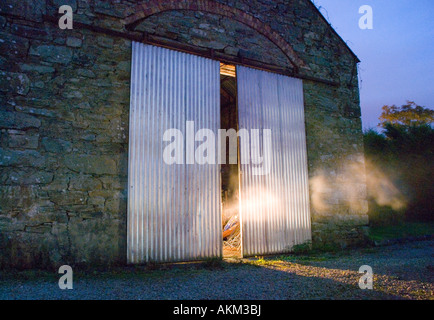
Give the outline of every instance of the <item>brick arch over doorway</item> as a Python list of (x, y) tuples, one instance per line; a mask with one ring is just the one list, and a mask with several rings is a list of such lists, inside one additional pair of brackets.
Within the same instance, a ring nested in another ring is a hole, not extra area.
[(128, 10), (135, 13), (126, 16), (123, 21), (127, 28), (133, 28), (139, 23), (152, 15), (167, 11), (176, 10), (186, 10), (201, 11), (213, 14), (217, 14), (223, 16), (233, 19), (248, 26), (264, 36), (275, 44), (286, 56), (296, 70), (303, 67), (306, 68), (305, 64), (298, 56), (290, 44), (278, 33), (269, 26), (253, 16), (241, 10), (210, 0), (186, 0), (182, 1), (176, 0), (152, 0), (139, 4)]

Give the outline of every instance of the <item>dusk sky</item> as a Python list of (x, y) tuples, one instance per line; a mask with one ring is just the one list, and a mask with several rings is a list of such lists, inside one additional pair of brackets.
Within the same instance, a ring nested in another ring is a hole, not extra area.
[[(359, 79), (363, 128), (365, 129), (377, 126), (382, 106), (386, 104), (400, 106), (409, 99), (425, 107), (434, 108), (434, 0), (315, 0), (313, 1), (337, 32), (361, 60), (359, 67)], [(362, 16), (358, 10), (363, 5), (370, 5), (373, 10), (373, 30), (363, 30), (359, 28), (359, 20)]]

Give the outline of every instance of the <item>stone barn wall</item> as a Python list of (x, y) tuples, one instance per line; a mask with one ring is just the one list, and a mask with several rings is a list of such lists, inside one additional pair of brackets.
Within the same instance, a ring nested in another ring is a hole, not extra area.
[[(0, 267), (47, 267), (65, 264), (124, 264), (126, 260), (126, 216), (131, 39), (83, 27), (79, 23), (161, 40), (169, 44), (181, 44), (212, 51), (218, 60), (219, 54), (240, 59), (250, 59), (274, 65), (307, 77), (314, 77), (337, 83), (337, 86), (304, 79), (305, 108), (312, 209), (311, 210), (313, 243), (345, 246), (362, 242), (367, 219), (366, 188), (363, 173), (354, 174), (351, 170), (363, 167), (363, 151), (357, 73), (357, 59), (308, 0), (206, 1), (130, 1), (72, 0), (22, 1), (2, 0), (0, 8)], [(76, 25), (73, 30), (62, 30), (47, 17), (59, 18), (58, 7), (64, 4), (72, 5)], [(125, 24), (132, 22), (136, 31), (126, 30)], [(303, 65), (299, 70), (290, 61)]]

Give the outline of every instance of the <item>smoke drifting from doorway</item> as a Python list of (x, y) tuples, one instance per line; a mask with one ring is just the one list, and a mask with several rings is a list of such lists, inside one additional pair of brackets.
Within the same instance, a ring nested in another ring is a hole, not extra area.
[(367, 213), (368, 209), (366, 199), (369, 198), (373, 200), (380, 206), (389, 206), (395, 210), (400, 210), (406, 207), (407, 201), (405, 197), (398, 189), (392, 181), (377, 167), (372, 162), (368, 161), (354, 161), (341, 165), (339, 172), (332, 171), (319, 171), (310, 179), (311, 199), (313, 209), (320, 214), (332, 213), (338, 208), (343, 206), (348, 208), (350, 213), (358, 214)]

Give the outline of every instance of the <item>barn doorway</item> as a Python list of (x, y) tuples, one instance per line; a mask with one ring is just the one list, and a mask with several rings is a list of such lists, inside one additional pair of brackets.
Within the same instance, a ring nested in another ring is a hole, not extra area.
[[(311, 239), (307, 161), (302, 80), (247, 67), (222, 64), (218, 61), (164, 48), (133, 42), (132, 51), (128, 175), (127, 259), (129, 263), (190, 261), (213, 257), (240, 257), (287, 252), (296, 244), (301, 244)], [(235, 132), (235, 137), (225, 138), (224, 162), (200, 163), (195, 160), (195, 147), (184, 150), (184, 137), (194, 136), (195, 128), (207, 128), (211, 132), (218, 132), (220, 128)], [(177, 147), (178, 156), (167, 151)], [(173, 137), (167, 141), (167, 133)]]
[[(221, 166), (222, 196), (222, 226), (223, 258), (241, 258), (241, 234), (240, 221), (239, 198), (239, 157), (238, 142), (231, 142), (236, 144), (236, 162), (234, 163), (234, 159), (230, 157), (230, 140), (226, 137), (226, 147), (223, 156), (225, 160)], [(237, 94), (236, 66), (222, 63), (220, 64), (221, 116), (221, 129), (228, 131), (232, 129), (238, 132)]]

